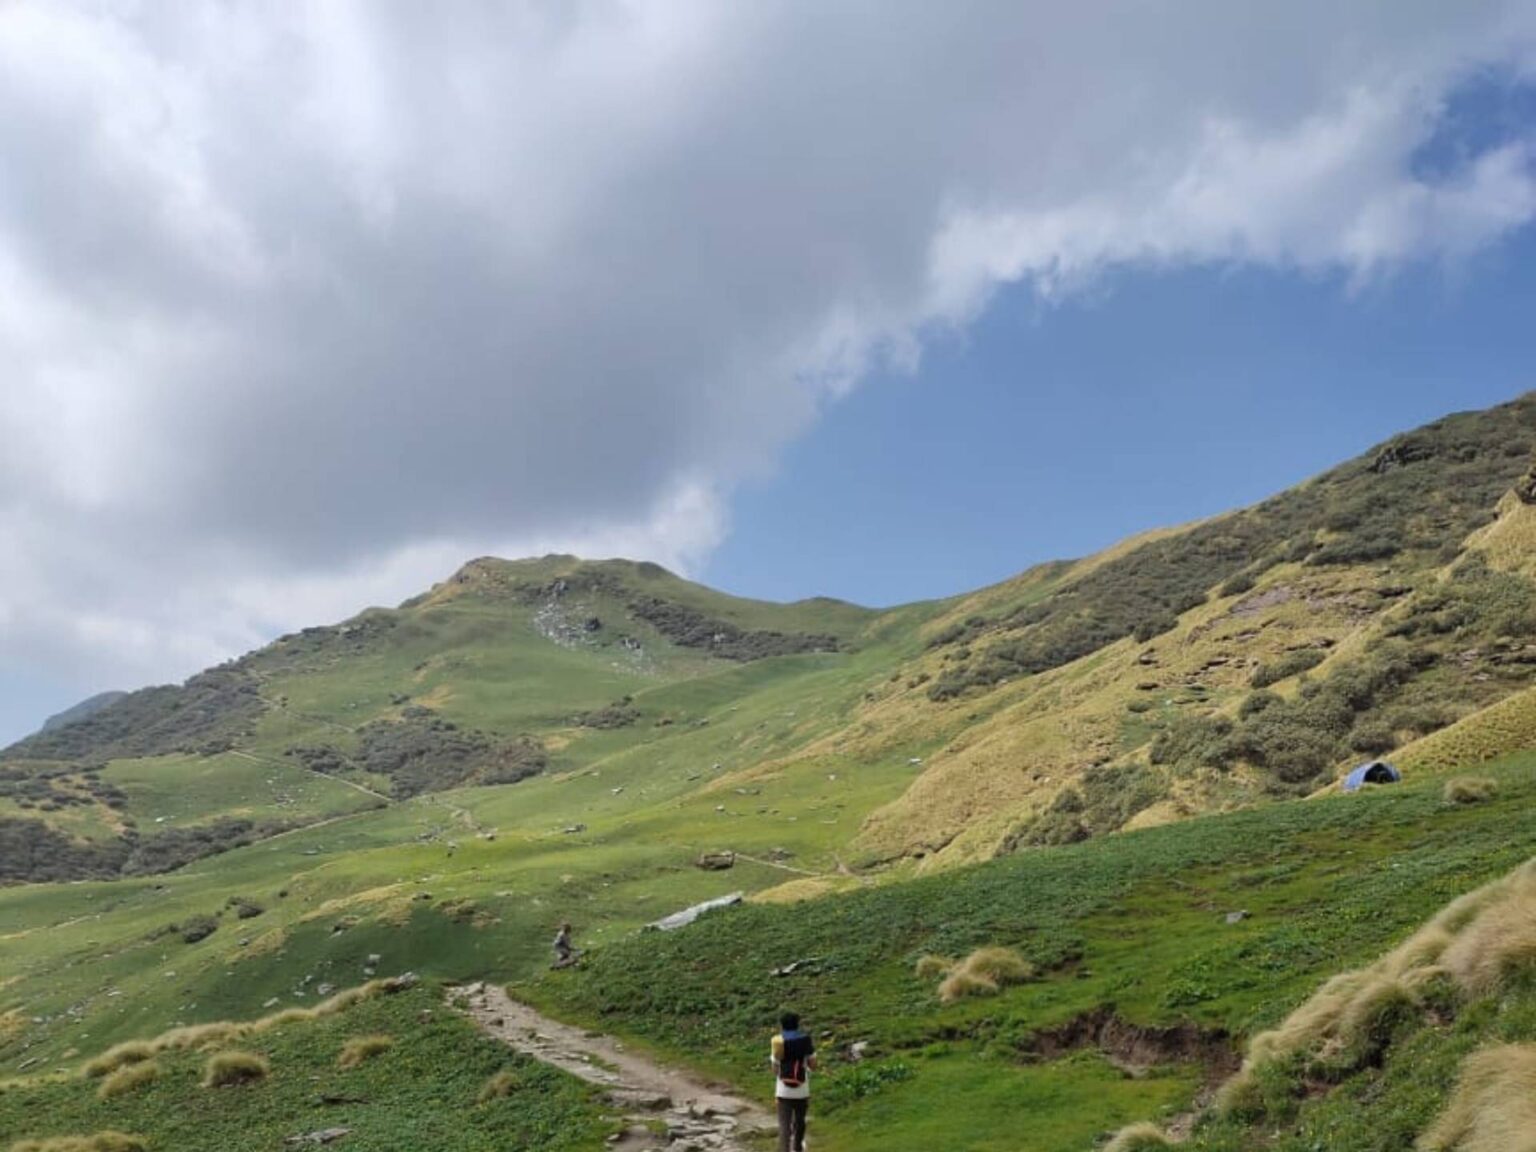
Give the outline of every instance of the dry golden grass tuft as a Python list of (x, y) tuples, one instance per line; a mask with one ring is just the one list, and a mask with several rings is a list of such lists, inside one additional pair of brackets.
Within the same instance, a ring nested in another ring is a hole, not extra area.
[(947, 957), (929, 954), (919, 958), (915, 966), (915, 975), (921, 979), (932, 979), (941, 978), (949, 974), (956, 967), (956, 961)]
[(1107, 1145), (1103, 1147), (1102, 1152), (1147, 1152), (1151, 1150), (1171, 1148), (1173, 1144), (1160, 1128), (1150, 1123), (1142, 1122), (1133, 1124), (1117, 1132)]
[(151, 1043), (143, 1041), (129, 1041), (115, 1046), (88, 1062), (81, 1071), (88, 1078), (103, 1077), (124, 1067), (152, 1059), (157, 1050)]
[(0, 1043), (6, 1043), (21, 1035), (28, 1027), (27, 1019), (18, 1010), (10, 1010), (0, 1014)]
[(514, 1093), (520, 1085), (519, 1079), (513, 1072), (504, 1070), (496, 1073), (489, 1078), (482, 1087), (476, 1101), (483, 1104), (498, 1099), (506, 1097)]
[(963, 961), (951, 967), (939, 987), (940, 1001), (947, 1004), (970, 997), (994, 995), (1004, 986), (1026, 982), (1036, 975), (1035, 969), (1014, 950), (1000, 947), (989, 947), (975, 951)]
[(1416, 1147), (1425, 1152), (1536, 1152), (1536, 1045), (1504, 1045), (1475, 1052), (1463, 1062), (1457, 1086), (1446, 1110), (1420, 1139)]
[(1223, 1088), (1216, 1103), (1222, 1111), (1245, 1108), (1251, 1100), (1257, 1074), (1263, 1066), (1299, 1057), (1322, 1070), (1347, 1071), (1380, 1050), (1394, 1022), (1407, 1013), (1420, 1011), (1440, 986), (1467, 998), (1493, 994), (1516, 969), (1536, 965), (1536, 861), (1529, 861), (1506, 876), (1454, 901), (1409, 939), (1369, 967), (1336, 976), (1275, 1029), (1255, 1036), (1242, 1069)]
[(266, 1058), (258, 1054), (242, 1051), (227, 1051), (214, 1054), (206, 1064), (202, 1087), (209, 1088), (232, 1086), (264, 1080), (270, 1073), (270, 1065)]
[(160, 1071), (158, 1063), (151, 1059), (122, 1066), (103, 1078), (98, 1089), (98, 1097), (104, 1100), (120, 1096), (148, 1085), (158, 1078)]
[(1444, 798), (1447, 803), (1458, 804), (1471, 804), (1484, 802), (1491, 799), (1497, 794), (1498, 786), (1494, 779), (1487, 777), (1456, 777), (1446, 782), (1444, 789)]
[(368, 1060), (389, 1050), (394, 1046), (393, 1037), (381, 1034), (373, 1034), (349, 1039), (344, 1045), (337, 1061), (338, 1067), (343, 1070), (356, 1068)]
[(986, 977), (972, 973), (960, 968), (950, 974), (939, 985), (939, 996), (942, 1003), (948, 1004), (964, 999), (994, 995), (1000, 990), (996, 982)]
[(306, 1023), (338, 1014), (357, 1004), (373, 997), (407, 985), (392, 980), (375, 980), (366, 984), (342, 991), (309, 1009), (289, 1008), (249, 1022), (215, 1022), (173, 1029), (149, 1040), (124, 1042), (88, 1062), (81, 1070), (88, 1078), (104, 1076), (125, 1065), (150, 1059), (160, 1053), (170, 1051), (199, 1051), (222, 1047), (254, 1035), (260, 1035), (291, 1024)]
[(34, 1140), (22, 1140), (9, 1146), (9, 1152), (146, 1152), (146, 1143), (138, 1137), (112, 1130), (108, 1130), (86, 1136), (68, 1136)]

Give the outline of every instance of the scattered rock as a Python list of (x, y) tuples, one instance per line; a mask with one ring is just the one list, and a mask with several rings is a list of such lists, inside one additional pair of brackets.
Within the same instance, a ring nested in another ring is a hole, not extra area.
[(802, 969), (818, 963), (820, 958), (813, 957), (796, 961), (772, 970), (771, 975), (778, 977), (788, 976)]
[(1247, 910), (1238, 910), (1226, 914), (1225, 919), (1225, 923), (1230, 925), (1239, 923), (1251, 917)]
[(695, 866), (705, 871), (720, 871), (732, 869), (736, 861), (735, 851), (703, 852), (695, 861)]
[(859, 1062), (866, 1059), (870, 1043), (869, 1041), (859, 1041), (850, 1045), (848, 1052), (849, 1059), (854, 1062)]
[(327, 1145), (342, 1139), (351, 1133), (351, 1129), (342, 1127), (334, 1127), (311, 1132), (286, 1138), (284, 1143), (290, 1145)]

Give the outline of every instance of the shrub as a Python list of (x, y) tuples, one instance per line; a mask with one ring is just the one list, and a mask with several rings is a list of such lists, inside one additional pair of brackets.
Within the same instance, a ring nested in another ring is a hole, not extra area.
[(477, 1102), (482, 1104), (512, 1095), (522, 1084), (519, 1078), (513, 1071), (503, 1070), (492, 1075), (482, 1086), (477, 1097)]
[(270, 1065), (265, 1058), (257, 1054), (241, 1051), (226, 1051), (213, 1055), (206, 1064), (202, 1086), (206, 1088), (232, 1086), (264, 1080), (270, 1073)]
[(1324, 661), (1325, 653), (1317, 649), (1304, 649), (1287, 653), (1274, 662), (1260, 665), (1251, 676), (1250, 683), (1253, 688), (1262, 689), (1316, 667)]
[(391, 1049), (394, 1044), (393, 1038), (387, 1035), (376, 1034), (349, 1039), (343, 1047), (338, 1059), (338, 1068), (349, 1069), (357, 1067), (366, 1061)]
[(122, 1095), (153, 1082), (160, 1075), (160, 1067), (153, 1059), (123, 1066), (105, 1077), (98, 1088), (98, 1096), (103, 1100)]
[(227, 901), (227, 906), (234, 910), (238, 919), (243, 920), (255, 918), (263, 914), (266, 910), (262, 905), (246, 897), (234, 896)]
[(1473, 804), (1487, 801), (1496, 795), (1498, 787), (1494, 779), (1486, 777), (1458, 777), (1447, 781), (1444, 788), (1444, 797), (1447, 803), (1458, 804)]
[(1155, 615), (1138, 622), (1133, 631), (1132, 635), (1138, 643), (1144, 643), (1158, 636), (1174, 630), (1178, 625), (1178, 618), (1170, 612)]
[(1245, 698), (1239, 707), (1238, 713), (1240, 718), (1245, 720), (1262, 712), (1273, 705), (1281, 702), (1282, 698), (1274, 693), (1263, 690), (1259, 690), (1251, 693)]
[(213, 934), (219, 927), (218, 921), (214, 917), (205, 915), (198, 915), (179, 922), (174, 929), (180, 934), (183, 941), (189, 944), (197, 943)]
[(1232, 576), (1219, 587), (1218, 594), (1222, 599), (1243, 594), (1254, 589), (1256, 581), (1254, 577), (1248, 570)]

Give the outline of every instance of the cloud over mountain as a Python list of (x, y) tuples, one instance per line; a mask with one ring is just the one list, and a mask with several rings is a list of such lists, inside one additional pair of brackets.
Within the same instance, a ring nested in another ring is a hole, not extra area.
[(1075, 290), (1111, 268), (1254, 263), (1367, 281), (1408, 260), (1462, 258), (1536, 216), (1536, 137), (1501, 137), (1436, 168), (1419, 163), (1455, 91), (1477, 77), (1527, 84), (1536, 74), (1536, 10), (1529, 4), (1047, 4), (557, 3), (453, 6), (17, 3), (0, 11), (0, 355), (7, 368), (0, 407), (0, 679), (45, 673), (86, 686), (182, 674), (283, 627), (409, 593), (471, 554), (565, 547), (696, 564), (725, 532), (730, 493), (876, 363), (912, 364), (929, 335), (970, 322), (1002, 283), (1031, 281), (1045, 297)]

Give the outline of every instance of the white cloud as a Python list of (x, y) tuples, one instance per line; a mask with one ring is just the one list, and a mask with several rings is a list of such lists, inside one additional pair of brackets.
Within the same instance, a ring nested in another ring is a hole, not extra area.
[(1503, 140), (1443, 172), (1418, 172), (1414, 157), (1442, 122), (1446, 99), (1472, 76), (1536, 74), (1536, 8), (1528, 3), (1057, 4), (720, 4), (613, 0), (478, 6), (63, 3), (12, 0), (0, 10), (0, 344), (0, 536), (0, 678), (33, 668), (83, 687), (178, 675), (282, 629), (412, 593), (475, 553), (574, 549), (696, 565), (723, 535), (730, 492), (877, 364), (916, 365), (927, 333), (970, 321), (1002, 283), (1026, 281), (1049, 299), (1119, 267), (1258, 264), (1367, 282), (1410, 260), (1461, 260), (1536, 216), (1533, 138)]

